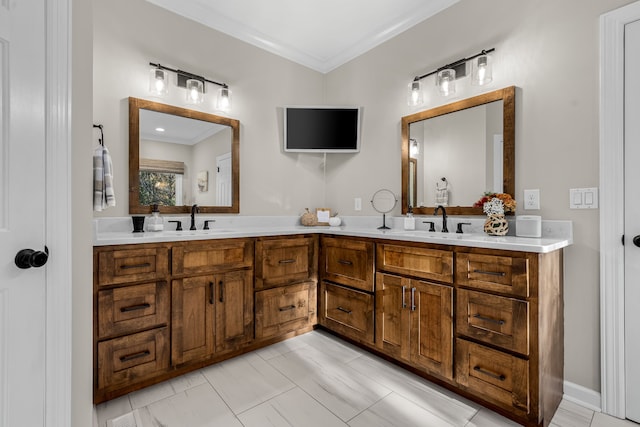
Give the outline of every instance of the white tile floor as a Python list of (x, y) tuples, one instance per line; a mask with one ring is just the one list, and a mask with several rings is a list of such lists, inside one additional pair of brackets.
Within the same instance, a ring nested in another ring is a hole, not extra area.
[[(489, 427), (518, 426), (513, 422), (328, 334), (315, 331), (130, 394), (97, 406), (98, 427), (132, 427), (136, 425), (124, 422), (123, 414), (133, 414), (137, 421), (137, 427), (203, 427), (207, 426), (238, 427), (298, 426), (405, 427), (415, 426), (444, 427)], [(599, 414), (564, 400), (552, 421), (553, 427), (622, 427), (639, 425)]]

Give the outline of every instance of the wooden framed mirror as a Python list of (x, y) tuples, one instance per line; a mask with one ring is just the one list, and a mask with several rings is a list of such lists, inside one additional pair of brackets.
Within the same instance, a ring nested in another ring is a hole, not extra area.
[(402, 117), (401, 125), (402, 139), (402, 213), (406, 214), (411, 204), (414, 214), (432, 215), (436, 205), (436, 183), (446, 182), (448, 193), (447, 213), (455, 215), (483, 215), (482, 209), (472, 206), (487, 191), (508, 193), (515, 198), (515, 86), (512, 86)]
[(150, 213), (152, 204), (158, 204), (161, 213), (189, 213), (192, 205), (197, 204), (201, 213), (239, 213), (239, 121), (234, 119), (146, 100), (130, 97), (129, 102), (129, 213), (134, 214)]

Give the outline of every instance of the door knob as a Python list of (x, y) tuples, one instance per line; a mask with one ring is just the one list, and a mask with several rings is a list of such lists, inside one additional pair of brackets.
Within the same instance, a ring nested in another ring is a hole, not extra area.
[(45, 246), (44, 251), (37, 251), (30, 249), (23, 249), (19, 251), (16, 255), (15, 259), (15, 263), (17, 267), (23, 269), (27, 269), (33, 267), (41, 267), (46, 264), (49, 254), (48, 248)]
[(633, 242), (635, 246), (640, 247), (640, 235), (638, 235), (633, 238)]

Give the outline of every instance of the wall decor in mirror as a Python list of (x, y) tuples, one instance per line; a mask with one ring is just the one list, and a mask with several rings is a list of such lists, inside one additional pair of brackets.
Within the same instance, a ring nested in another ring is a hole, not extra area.
[(406, 214), (411, 205), (414, 214), (432, 215), (436, 205), (446, 205), (448, 213), (458, 215), (482, 215), (482, 209), (473, 207), (474, 202), (478, 200), (484, 192), (504, 192), (514, 196), (515, 186), (515, 87), (512, 86), (409, 115), (402, 118), (402, 213)]
[(129, 213), (136, 214), (151, 212), (151, 205), (158, 204), (162, 213), (189, 213), (192, 205), (197, 204), (201, 213), (239, 213), (239, 121), (216, 115), (131, 97), (129, 101)]

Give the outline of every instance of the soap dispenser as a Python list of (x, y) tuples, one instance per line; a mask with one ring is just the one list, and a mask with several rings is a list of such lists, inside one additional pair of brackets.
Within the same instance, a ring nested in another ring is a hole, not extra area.
[(159, 209), (157, 203), (152, 206), (152, 217), (149, 219), (147, 227), (148, 231), (163, 231), (164, 225), (164, 221), (160, 214)]
[(415, 218), (413, 215), (412, 205), (411, 207), (410, 205), (408, 211), (404, 220), (404, 229), (407, 230), (415, 230)]

